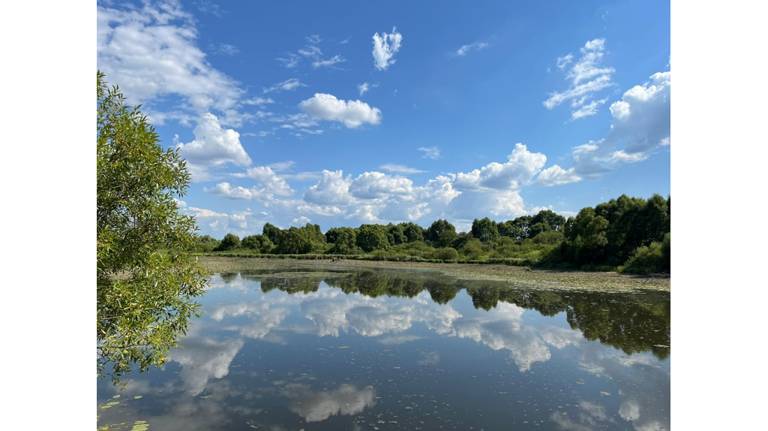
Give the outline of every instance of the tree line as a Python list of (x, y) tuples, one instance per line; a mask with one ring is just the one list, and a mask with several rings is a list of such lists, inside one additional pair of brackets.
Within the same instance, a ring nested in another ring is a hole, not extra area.
[(487, 218), (475, 219), (469, 232), (458, 232), (455, 226), (445, 219), (436, 220), (427, 228), (411, 222), (395, 224), (363, 224), (358, 227), (334, 227), (323, 233), (319, 225), (309, 223), (301, 227), (280, 228), (269, 223), (265, 224), (261, 233), (240, 238), (231, 232), (219, 240), (207, 235), (198, 237), (193, 251), (232, 254), (275, 255), (345, 255), (397, 260), (432, 260), (448, 262), (502, 262), (537, 266), (582, 269), (617, 269), (633, 273), (665, 273), (670, 271), (670, 199), (655, 195), (648, 199), (623, 196), (598, 205), (582, 209), (576, 216), (567, 218), (550, 210), (499, 222)]

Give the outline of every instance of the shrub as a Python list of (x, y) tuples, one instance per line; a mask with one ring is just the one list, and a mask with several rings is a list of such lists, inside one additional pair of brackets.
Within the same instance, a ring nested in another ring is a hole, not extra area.
[(443, 248), (439, 248), (434, 250), (432, 254), (432, 258), (445, 261), (454, 261), (458, 259), (458, 254), (457, 250), (451, 247), (445, 247)]
[(641, 246), (636, 249), (624, 265), (621, 270), (626, 273), (641, 274), (645, 274), (667, 272), (669, 269), (669, 234), (667, 234), (662, 242), (655, 241), (647, 246)]

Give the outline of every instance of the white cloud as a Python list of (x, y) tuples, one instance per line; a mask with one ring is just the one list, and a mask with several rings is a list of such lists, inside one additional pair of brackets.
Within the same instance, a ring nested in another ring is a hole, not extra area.
[(586, 103), (582, 105), (577, 109), (571, 113), (571, 118), (574, 120), (594, 115), (597, 113), (599, 107), (603, 105), (607, 100), (606, 98), (598, 100), (595, 100), (589, 103)]
[(440, 149), (436, 146), (431, 146), (429, 147), (420, 147), (419, 146), (418, 151), (422, 152), (422, 158), (426, 158), (435, 160), (436, 159), (440, 158), (441, 154), (441, 153)]
[(254, 200), (260, 200), (266, 203), (270, 203), (278, 197), (284, 197), (292, 195), (294, 191), (283, 177), (274, 172), (272, 168), (268, 166), (257, 166), (249, 169), (242, 173), (233, 174), (233, 176), (240, 178), (247, 178), (253, 180), (254, 185), (250, 187), (234, 186), (228, 182), (221, 182), (212, 188), (205, 189), (206, 191), (231, 199)]
[(270, 98), (254, 97), (255, 98), (250, 98), (243, 101), (242, 103), (245, 105), (261, 106), (262, 105), (273, 104), (274, 100)]
[(260, 186), (264, 192), (270, 195), (286, 196), (291, 195), (293, 191), (284, 178), (275, 173), (271, 166), (259, 166), (257, 167), (250, 168), (244, 173), (235, 174), (236, 177), (243, 178), (247, 178), (255, 180), (256, 185)]
[(219, 341), (208, 338), (202, 338), (191, 336), (182, 340), (180, 349), (172, 351), (170, 355), (170, 360), (178, 363), (183, 367), (180, 376), (188, 393), (193, 396), (197, 395), (204, 390), (209, 380), (213, 378), (220, 379), (228, 375), (230, 363), (245, 343), (241, 340), (231, 340)]
[(323, 205), (345, 204), (351, 201), (351, 196), (349, 193), (349, 188), (351, 184), (351, 179), (344, 177), (342, 170), (333, 171), (323, 170), (321, 178), (318, 183), (310, 187), (304, 194), (304, 199), (308, 202)]
[(543, 167), (546, 162), (546, 156), (542, 153), (531, 153), (523, 143), (517, 143), (512, 153), (508, 156), (508, 160), (504, 163), (492, 162), (480, 168), (464, 173), (456, 173), (455, 185), (460, 189), (474, 189), (485, 188), (503, 190), (509, 190), (518, 189), (523, 185), (529, 182)]
[(570, 53), (563, 56), (557, 58), (556, 63), (557, 67), (562, 70), (563, 69), (568, 65), (571, 64), (574, 58), (573, 54), (570, 54)]
[(195, 217), (198, 225), (204, 232), (220, 237), (225, 233), (232, 232), (241, 235), (249, 234), (260, 229), (264, 222), (256, 219), (253, 212), (249, 209), (241, 211), (227, 212), (222, 212), (204, 208), (185, 206), (182, 210), (184, 213)]
[(380, 36), (378, 32), (373, 35), (373, 48), (372, 53), (376, 69), (384, 71), (390, 66), (395, 63), (394, 57), (401, 47), (403, 36), (393, 27), (392, 33), (387, 33), (383, 32)]
[(611, 104), (609, 109), (613, 118), (610, 131), (605, 138), (575, 147), (572, 152), (576, 172), (582, 176), (595, 176), (624, 164), (640, 162), (647, 159), (653, 151), (660, 147), (664, 147), (670, 145), (670, 100), (671, 72), (660, 72), (652, 75), (649, 81), (631, 88), (624, 93), (621, 99)]
[(375, 404), (375, 392), (373, 386), (367, 386), (360, 389), (352, 385), (342, 384), (336, 389), (329, 391), (313, 391), (308, 385), (293, 383), (286, 385), (283, 389), (283, 394), (291, 400), (291, 410), (303, 418), (307, 423), (323, 421), (334, 415), (354, 415)]
[(605, 100), (592, 100), (595, 94), (613, 85), (612, 79), (615, 69), (611, 67), (606, 67), (601, 64), (605, 53), (605, 39), (594, 39), (587, 42), (580, 50), (581, 56), (575, 61), (572, 53), (559, 57), (556, 61), (557, 67), (562, 70), (568, 67), (566, 78), (570, 83), (569, 89), (558, 92), (552, 92), (544, 102), (544, 106), (550, 110), (569, 100), (572, 111), (571, 118), (574, 120), (594, 115)]
[(165, 2), (158, 5), (147, 3), (140, 7), (126, 7), (116, 8), (99, 6), (97, 17), (97, 61), (99, 69), (106, 73), (108, 81), (119, 85), (129, 103), (147, 105), (154, 100), (167, 95), (178, 95), (184, 98), (178, 109), (185, 110), (190, 109), (198, 114), (215, 110), (233, 116), (242, 92), (236, 81), (211, 66), (206, 59), (206, 55), (197, 45), (197, 30), (192, 16), (175, 3)]
[(466, 56), (469, 52), (474, 51), (479, 51), (486, 48), (490, 45), (485, 42), (473, 42), (475, 43), (466, 44), (457, 49), (455, 53), (458, 56)]
[(263, 89), (263, 93), (268, 93), (280, 91), (291, 91), (306, 85), (302, 83), (299, 79), (295, 78), (291, 78), (284, 81), (275, 84), (269, 87)]
[(349, 190), (354, 197), (369, 199), (380, 198), (392, 194), (409, 194), (413, 192), (413, 181), (405, 177), (388, 175), (383, 173), (382, 172), (366, 172), (358, 176), (350, 185)]
[[(355, 176), (347, 175), (341, 170), (324, 170), (320, 172), (281, 173), (294, 167), (291, 161), (252, 168), (228, 175), (254, 182), (237, 185), (223, 180), (204, 191), (226, 198), (253, 201), (255, 213), (262, 214), (258, 220), (250, 216), (246, 219), (250, 225), (257, 225), (266, 221), (286, 226), (292, 220), (310, 219), (325, 226), (346, 225), (357, 223), (410, 221), (426, 223), (438, 218), (446, 218), (464, 230), (474, 218), (488, 216), (498, 219), (503, 219), (531, 213), (532, 209), (527, 207), (520, 192), (530, 184), (555, 185), (578, 181), (582, 176), (573, 168), (565, 169), (557, 165), (544, 169), (547, 157), (543, 154), (531, 151), (523, 144), (516, 144), (505, 161), (489, 163), (471, 171), (439, 174), (418, 184), (404, 175), (422, 172), (414, 168), (395, 164), (383, 164), (380, 171), (367, 171)], [(201, 221), (201, 226), (218, 232), (235, 221), (224, 213), (216, 217), (210, 216)], [(300, 198), (293, 197), (295, 187), (290, 182), (314, 180), (313, 184), (299, 191)]]
[(386, 172), (400, 174), (413, 174), (424, 173), (425, 171), (403, 165), (397, 164), (382, 164), (379, 168)]
[(219, 182), (215, 187), (206, 189), (206, 191), (213, 193), (217, 195), (231, 199), (253, 200), (254, 199), (265, 198), (266, 196), (263, 190), (256, 187), (247, 188), (240, 186), (234, 186), (228, 182)]
[(381, 122), (381, 111), (377, 108), (369, 106), (368, 104), (359, 100), (351, 100), (347, 101), (336, 97), (330, 94), (320, 93), (316, 93), (314, 96), (301, 102), (299, 105), (302, 110), (311, 116), (322, 120), (339, 122), (343, 124), (348, 128), (356, 128), (363, 124), (369, 124), (376, 125)]
[(200, 119), (193, 132), (194, 138), (191, 142), (177, 144), (180, 153), (188, 162), (193, 173), (197, 172), (198, 179), (205, 174), (208, 167), (215, 166), (221, 166), (229, 163), (241, 166), (251, 165), (251, 160), (240, 142), (239, 133), (232, 129), (224, 129), (216, 116), (210, 113), (206, 113)]
[(361, 96), (370, 91), (370, 89), (378, 87), (378, 84), (371, 84), (367, 82), (363, 82), (357, 86), (358, 91), (360, 96)]
[(574, 168), (564, 169), (558, 165), (554, 165), (545, 169), (544, 169), (538, 174), (537, 181), (544, 186), (553, 186), (567, 184), (581, 181), (581, 177), (576, 174)]
[(339, 55), (334, 56), (326, 59), (317, 59), (312, 62), (312, 67), (314, 68), (329, 67), (347, 61), (343, 57)]
[(332, 56), (327, 58), (323, 58), (323, 52), (320, 46), (322, 39), (319, 35), (313, 34), (305, 38), (307, 44), (295, 52), (286, 53), (284, 57), (279, 57), (276, 59), (287, 68), (294, 68), (300, 64), (303, 58), (309, 61), (313, 68), (331, 67), (335, 65), (347, 61), (344, 57), (338, 54)]

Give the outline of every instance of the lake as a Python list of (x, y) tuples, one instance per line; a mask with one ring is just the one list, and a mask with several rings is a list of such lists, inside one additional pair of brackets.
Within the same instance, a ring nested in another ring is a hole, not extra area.
[(126, 374), (117, 387), (107, 378), (98, 379), (98, 426), (129, 430), (420, 430), (669, 430), (670, 390), (670, 294), (657, 292), (622, 294), (516, 289), (500, 283), (460, 281), (432, 273), (409, 271), (313, 272), (260, 272), (212, 275), (209, 290), (200, 299), (202, 315), (193, 321), (164, 368)]

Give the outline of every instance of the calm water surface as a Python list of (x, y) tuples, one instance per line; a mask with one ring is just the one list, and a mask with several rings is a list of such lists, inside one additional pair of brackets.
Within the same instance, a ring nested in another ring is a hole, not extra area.
[(149, 430), (441, 430), (669, 430), (669, 294), (604, 295), (606, 294), (517, 290), (487, 282), (463, 282), (429, 274), (410, 272), (304, 273), (225, 273), (212, 277), (210, 290), (200, 299), (203, 315), (194, 321), (165, 367), (127, 375), (117, 387), (107, 379), (98, 380), (98, 425), (127, 430), (149, 424)]

